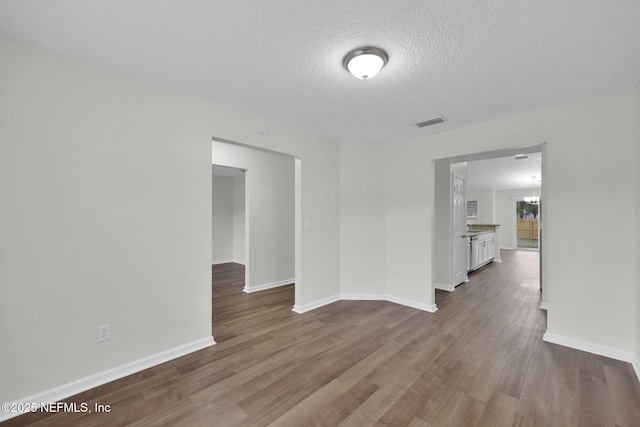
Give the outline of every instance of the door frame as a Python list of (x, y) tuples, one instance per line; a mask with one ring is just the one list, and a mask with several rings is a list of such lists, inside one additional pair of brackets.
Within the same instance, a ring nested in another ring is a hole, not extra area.
[[(431, 160), (435, 170), (437, 162), (446, 160), (450, 164), (501, 157), (511, 156), (512, 155), (534, 153), (540, 152), (542, 156), (541, 171), (542, 182), (541, 189), (541, 201), (542, 195), (547, 194), (548, 183), (546, 166), (547, 162), (547, 142), (542, 142), (534, 145), (524, 146), (519, 146), (473, 153), (466, 153), (459, 155), (435, 159)], [(546, 253), (543, 249), (542, 242), (546, 238), (544, 234), (546, 230), (544, 226), (542, 218), (546, 218), (548, 210), (548, 203), (541, 203), (541, 210), (539, 228), (539, 243), (540, 270), (539, 277), (540, 285), (542, 296), (542, 301), (540, 305), (540, 309), (547, 310), (547, 297), (548, 293), (546, 275), (547, 266), (546, 257)], [(435, 279), (433, 269), (432, 270), (431, 290), (434, 303), (435, 301), (435, 290), (439, 288)], [(435, 230), (442, 226), (435, 219), (431, 224), (431, 235), (435, 237)], [(434, 194), (435, 195), (440, 182), (437, 177), (433, 181)], [(436, 266), (435, 254), (436, 250), (432, 250), (431, 261), (432, 266)], [(500, 246), (498, 241), (498, 251)]]
[[(259, 151), (290, 157), (294, 163), (294, 234), (294, 295), (295, 293), (293, 310), (295, 313), (297, 307), (302, 305), (303, 282), (302, 275), (302, 160), (297, 156), (292, 154), (241, 143), (223, 138), (212, 136), (212, 141), (219, 142)], [(250, 190), (247, 186), (247, 181), (245, 181), (245, 255), (246, 265), (249, 266), (250, 252), (250, 246), (249, 241), (250, 231), (249, 216), (250, 204), (248, 199)], [(245, 270), (245, 278), (248, 278), (250, 273), (248, 267)]]

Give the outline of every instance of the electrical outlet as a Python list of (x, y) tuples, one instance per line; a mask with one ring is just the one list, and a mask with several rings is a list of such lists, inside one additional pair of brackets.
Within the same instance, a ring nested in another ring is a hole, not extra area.
[(98, 342), (102, 342), (106, 341), (110, 339), (110, 325), (104, 325), (98, 327)]

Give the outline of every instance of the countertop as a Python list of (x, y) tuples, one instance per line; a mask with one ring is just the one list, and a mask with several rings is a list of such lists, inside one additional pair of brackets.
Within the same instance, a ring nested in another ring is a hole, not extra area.
[(467, 227), (467, 231), (463, 237), (474, 237), (480, 235), (497, 232), (496, 231), (500, 224), (469, 224)]
[(493, 231), (484, 230), (482, 231), (469, 231), (462, 237), (474, 237), (480, 235), (486, 234), (493, 233)]

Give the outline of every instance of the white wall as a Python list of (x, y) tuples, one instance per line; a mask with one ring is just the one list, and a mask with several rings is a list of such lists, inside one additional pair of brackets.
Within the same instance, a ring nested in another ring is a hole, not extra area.
[(385, 194), (386, 278), (388, 293), (399, 300), (412, 301), (419, 307), (431, 311), (435, 309), (435, 294), (432, 284), (431, 246), (433, 217), (434, 180), (433, 158), (414, 148), (416, 144), (406, 142), (398, 145), (391, 143), (385, 145)]
[[(433, 234), (431, 227), (433, 211), (433, 160), (471, 153), (537, 145), (546, 141), (545, 203), (543, 207), (545, 250), (548, 291), (548, 334), (626, 352), (633, 352), (637, 348), (635, 240), (628, 237), (636, 235), (635, 224), (620, 220), (620, 212), (633, 212), (635, 208), (634, 194), (636, 159), (628, 154), (635, 152), (637, 141), (635, 134), (635, 91), (627, 91), (576, 103), (473, 125), (406, 141), (393, 141), (386, 150), (387, 170), (387, 247), (388, 277), (398, 293), (409, 295), (427, 295), (432, 284), (429, 272), (433, 267), (429, 244)], [(597, 241), (600, 247), (616, 249), (609, 251), (594, 251), (591, 241)], [(578, 216), (574, 207), (579, 204), (582, 210)]]
[(245, 230), (246, 226), (245, 219), (245, 176), (233, 177), (233, 261), (241, 264), (245, 264)]
[(640, 172), (637, 165), (640, 165), (640, 82), (636, 87), (635, 91), (636, 111), (635, 119), (636, 125), (636, 163), (636, 192), (635, 196), (636, 202), (636, 250), (636, 353), (635, 366), (637, 375), (640, 379), (640, 248), (637, 243), (640, 242)]
[[(501, 190), (495, 191), (496, 219), (496, 223), (501, 225), (500, 230), (500, 247), (503, 249), (515, 249), (515, 230), (516, 224), (514, 199), (522, 200), (526, 196), (530, 196), (531, 192), (524, 189), (514, 189), (510, 190)], [(537, 195), (542, 195), (538, 190)]]
[(245, 263), (245, 176), (231, 177), (213, 175), (212, 180), (212, 264), (218, 264), (232, 262), (243, 264)]
[(434, 258), (433, 263), (434, 270), (433, 279), (438, 288), (451, 289), (453, 285), (453, 229), (452, 178), (451, 163), (449, 159), (441, 159), (434, 162), (434, 232), (433, 236), (434, 240), (432, 245)]
[[(249, 220), (247, 224), (248, 238), (248, 267), (245, 273), (245, 291), (252, 291), (294, 282), (295, 274), (295, 178), (293, 157), (221, 142), (213, 141), (212, 146), (212, 162), (217, 165), (233, 167), (247, 170), (245, 177)], [(229, 198), (233, 200), (233, 182), (229, 187)], [(230, 227), (233, 228), (232, 207), (229, 211), (230, 217)]]
[(476, 190), (467, 190), (466, 195), (467, 200), (477, 200), (478, 206), (477, 219), (472, 220), (468, 218), (467, 222), (470, 224), (502, 224), (497, 220), (495, 200), (495, 190), (491, 189), (480, 189)]
[[(285, 127), (278, 123), (106, 70), (90, 64), (0, 37), (0, 178), (0, 198), (3, 206), (0, 225), (0, 339), (2, 346), (0, 401), (10, 401), (49, 391), (49, 398), (61, 397), (56, 387), (173, 350), (211, 343), (211, 136), (217, 136), (298, 156), (301, 160), (301, 215), (313, 221), (313, 229), (301, 233), (300, 293), (296, 293), (296, 304), (303, 307), (339, 292), (338, 144)], [(111, 324), (111, 341), (97, 344), (97, 325)], [(263, 123), (269, 126), (269, 135), (261, 135), (256, 128)]]
[(382, 146), (367, 146), (348, 144), (342, 144), (340, 148), (340, 203), (341, 207), (340, 218), (340, 252), (342, 261), (340, 265), (341, 277), (341, 293), (351, 297), (371, 295), (386, 295), (385, 258), (384, 250), (385, 244), (384, 228), (385, 224), (384, 162)]
[(234, 256), (234, 179), (230, 177), (212, 175), (212, 264), (219, 264), (233, 261)]
[[(412, 205), (424, 205), (422, 198), (413, 194), (412, 189), (415, 183), (403, 180), (393, 181), (387, 180), (391, 170), (399, 169), (421, 173), (424, 164), (414, 165), (421, 159), (396, 159), (391, 153), (395, 153), (395, 148), (391, 146), (342, 144), (340, 148), (340, 201), (341, 205), (340, 226), (340, 258), (341, 284), (339, 297), (370, 299), (381, 298), (429, 311), (433, 311), (433, 289), (424, 286), (426, 276), (430, 277), (431, 271), (425, 268), (423, 260), (417, 263), (407, 262), (402, 251), (407, 244), (431, 243), (420, 239), (421, 233), (429, 227), (428, 218), (410, 237), (397, 235), (394, 229), (407, 220), (406, 214), (413, 220)], [(419, 246), (420, 253), (430, 257), (431, 250)], [(425, 186), (424, 191), (433, 191)], [(447, 175), (450, 166), (447, 162)]]

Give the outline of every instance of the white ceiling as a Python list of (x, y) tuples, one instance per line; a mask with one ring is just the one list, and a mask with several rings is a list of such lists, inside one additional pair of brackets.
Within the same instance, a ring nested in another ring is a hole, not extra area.
[[(503, 157), (467, 162), (467, 175), (466, 188), (470, 190), (493, 189), (497, 190), (516, 189), (526, 189), (532, 191), (534, 183), (538, 196), (541, 183), (541, 152), (527, 154), (528, 158), (524, 159), (516, 160), (514, 156)], [(536, 176), (534, 181), (531, 176)]]
[[(0, 0), (0, 33), (12, 37), (233, 106), (339, 142), (380, 142), (408, 138), (502, 116), (634, 87), (640, 76), (640, 0), (485, 0), (463, 1), (439, 0), (325, 0), (321, 1), (279, 0), (264, 1), (158, 0)], [(351, 49), (371, 45), (387, 50), (390, 62), (375, 78), (367, 81), (357, 80), (342, 68), (342, 58)], [(427, 128), (416, 128), (412, 123), (440, 116), (447, 122)]]

